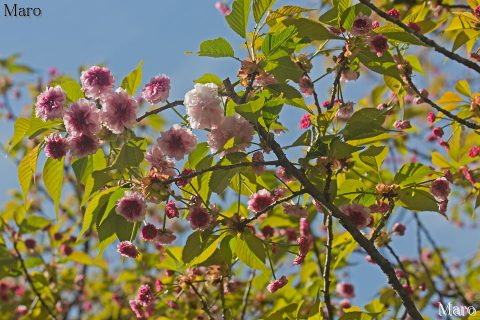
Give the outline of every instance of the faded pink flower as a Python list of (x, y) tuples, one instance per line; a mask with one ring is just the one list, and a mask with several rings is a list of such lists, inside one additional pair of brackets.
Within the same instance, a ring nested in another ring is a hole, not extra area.
[(137, 295), (136, 300), (139, 304), (145, 307), (149, 305), (153, 302), (154, 298), (153, 292), (148, 284), (144, 284), (139, 287)]
[(350, 300), (346, 299), (344, 299), (339, 302), (339, 307), (342, 309), (346, 309), (351, 308), (351, 304)]
[(137, 258), (139, 255), (139, 253), (135, 245), (134, 245), (129, 241), (121, 241), (117, 246), (117, 252), (121, 254), (123, 256), (133, 258)]
[(158, 232), (156, 239), (160, 244), (169, 244), (176, 240), (176, 235), (170, 230), (163, 230), (159, 229)]
[(178, 304), (175, 301), (171, 300), (167, 300), (166, 303), (169, 307), (173, 309), (178, 310), (179, 308)]
[(126, 128), (130, 130), (136, 122), (136, 114), (138, 106), (137, 101), (132, 97), (122, 88), (118, 88), (115, 92), (108, 95), (102, 102), (102, 108), (100, 114), (100, 118), (103, 124), (111, 131), (116, 134), (122, 133)]
[(41, 119), (44, 121), (62, 118), (66, 101), (66, 94), (62, 88), (58, 85), (54, 87), (48, 87), (37, 97), (36, 108), (36, 117)]
[(160, 138), (157, 139), (157, 143), (160, 148), (166, 156), (179, 160), (183, 159), (186, 154), (189, 154), (195, 150), (197, 142), (197, 137), (189, 129), (180, 127), (179, 125), (175, 124), (173, 127), (166, 131), (162, 132)]
[(377, 29), (380, 25), (379, 21), (373, 21), (372, 26), (372, 30)]
[(424, 99), (429, 97), (429, 93), (427, 89), (424, 88), (420, 90), (420, 96), (416, 97), (414, 101), (415, 101), (416, 104), (421, 104), (425, 102)]
[(282, 205), (286, 214), (294, 216), (302, 217), (306, 217), (308, 212), (307, 212), (306, 208), (303, 207), (295, 204), (296, 203), (290, 202), (286, 202), (282, 204)]
[(305, 217), (301, 217), (299, 223), (299, 231), (301, 236), (304, 237), (311, 237), (310, 229), (310, 225), (307, 218)]
[(15, 312), (17, 316), (23, 316), (28, 314), (28, 308), (24, 305), (18, 305)]
[(297, 243), (299, 248), (299, 255), (304, 256), (306, 256), (307, 255), (311, 245), (311, 239), (312, 238), (303, 236), (297, 239)]
[(300, 122), (300, 128), (305, 129), (306, 129), (311, 126), (310, 114), (306, 113), (308, 114), (303, 115)]
[(284, 182), (290, 182), (295, 180), (295, 177), (291, 176), (283, 166), (280, 166), (276, 171), (276, 175)]
[(157, 235), (158, 232), (156, 226), (150, 223), (142, 227), (141, 232), (141, 238), (146, 241), (150, 241), (155, 239)]
[(272, 191), (272, 195), (275, 201), (276, 201), (284, 197), (286, 193), (286, 188), (280, 186), (275, 188)]
[(306, 96), (311, 96), (313, 93), (314, 89), (314, 85), (309, 76), (305, 74), (300, 78), (298, 82), (300, 89), (301, 92)]
[(160, 102), (164, 102), (168, 99), (169, 95), (170, 87), (170, 78), (164, 74), (161, 74), (151, 79), (149, 83), (145, 85), (144, 89), (143, 89), (141, 94), (142, 98), (149, 102), (151, 104), (156, 104)]
[(394, 234), (398, 236), (402, 236), (404, 235), (406, 230), (406, 226), (404, 224), (400, 223), (395, 223), (392, 229), (393, 234)]
[(468, 153), (469, 157), (473, 158), (477, 157), (480, 153), (480, 149), (477, 145), (471, 147)]
[(210, 215), (207, 209), (204, 208), (199, 206), (195, 206), (190, 209), (189, 215), (187, 216), (187, 220), (189, 220), (192, 229), (195, 230), (195, 229), (204, 230), (210, 225), (211, 219)]
[(444, 200), (442, 201), (438, 204), (438, 208), (439, 212), (445, 214), (447, 210), (448, 204), (448, 200)]
[(274, 199), (270, 192), (264, 189), (263, 189), (253, 194), (250, 198), (248, 202), (248, 209), (256, 213), (257, 213), (263, 210), (274, 202)]
[(230, 14), (231, 12), (231, 10), (229, 6), (223, 2), (222, 1), (218, 1), (215, 3), (215, 7), (222, 15), (226, 16)]
[(288, 283), (288, 279), (284, 276), (281, 277), (281, 278), (277, 280), (273, 280), (272, 283), (271, 281), (267, 287), (267, 290), (272, 293), (276, 292), (277, 291), (283, 287)]
[(380, 57), (387, 51), (389, 47), (388, 44), (388, 39), (384, 36), (380, 34), (371, 37), (369, 37), (368, 41), (370, 48), (372, 52), (376, 53), (377, 56)]
[[(241, 151), (243, 151), (250, 146), (253, 139), (254, 129), (252, 125), (238, 114), (237, 115), (226, 117), (217, 128), (212, 129), (208, 136), (208, 144), (212, 152), (217, 152), (223, 149), (220, 156), (230, 153)], [(224, 149), (226, 143), (231, 139), (234, 139), (234, 143), (232, 147)]]
[(59, 159), (63, 158), (66, 154), (68, 150), (68, 140), (64, 138), (59, 134), (57, 133), (53, 133), (46, 137), (45, 138), (45, 153), (47, 157), (55, 159)]
[(342, 103), (337, 111), (336, 116), (339, 120), (341, 120), (346, 121), (350, 119), (353, 113), (353, 102), (345, 102), (347, 103)]
[(62, 255), (67, 256), (71, 255), (73, 253), (73, 249), (67, 244), (66, 245), (65, 243), (60, 246), (60, 253), (61, 251)]
[(129, 303), (129, 305), (132, 311), (134, 312), (137, 319), (144, 319), (144, 316), (143, 311), (138, 301), (136, 300), (130, 300)]
[(468, 182), (469, 181), (473, 186), (476, 182), (476, 181), (468, 167), (465, 166), (460, 168), (460, 171)]
[(421, 32), (421, 28), (420, 25), (414, 22), (411, 22), (407, 24), (408, 27), (412, 29), (416, 32), (420, 33)]
[(480, 19), (480, 5), (478, 5), (473, 11), (474, 16)]
[(258, 74), (255, 79), (256, 83), (257, 86), (264, 87), (271, 85), (276, 84), (276, 80), (272, 74), (268, 73), (263, 71)]
[(164, 154), (159, 146), (155, 144), (148, 150), (145, 156), (145, 160), (158, 170), (159, 173), (169, 176), (175, 176), (176, 173), (174, 169), (176, 164), (171, 160)]
[(86, 97), (91, 98), (103, 98), (107, 95), (113, 90), (114, 84), (114, 78), (109, 69), (105, 67), (98, 66), (94, 66), (89, 69), (82, 72), (81, 79), (82, 88), (84, 92)]
[(293, 261), (292, 262), (293, 265), (299, 265), (303, 263), (305, 259), (306, 256), (304, 255), (297, 255)]
[(271, 226), (267, 225), (261, 229), (262, 234), (264, 237), (265, 238), (269, 238), (274, 236), (275, 230)]
[(370, 223), (372, 219), (369, 209), (360, 204), (346, 204), (339, 207), (340, 211), (342, 211), (350, 220), (357, 228), (363, 228), (367, 227)]
[(393, 125), (396, 129), (402, 130), (411, 128), (411, 124), (410, 121), (406, 120), (396, 120)]
[(76, 136), (81, 134), (94, 135), (100, 131), (101, 127), (99, 112), (94, 102), (85, 99), (81, 99), (76, 102), (71, 104), (64, 114), (63, 118), (67, 132), (72, 136)]
[(200, 84), (196, 83), (194, 88), (185, 95), (184, 103), (192, 128), (197, 129), (211, 129), (220, 125), (224, 116), (224, 112), (220, 105), (221, 101), (218, 95), (218, 86), (212, 83), (204, 84)]
[(169, 200), (167, 204), (166, 203), (165, 212), (167, 217), (171, 219), (176, 218), (174, 217), (179, 217), (179, 212), (173, 200)]
[(252, 169), (256, 176), (257, 175), (258, 176), (264, 173), (265, 171), (265, 165), (261, 164), (264, 162), (264, 157), (262, 152), (260, 151), (256, 151), (252, 156)]
[(352, 27), (350, 31), (353, 35), (358, 36), (365, 35), (369, 33), (372, 29), (372, 21), (369, 17), (361, 15), (360, 15), (355, 18)]
[(336, 291), (341, 297), (349, 299), (355, 297), (355, 290), (353, 285), (349, 283), (345, 282), (339, 282), (336, 287)]
[(192, 179), (193, 178), (182, 178), (183, 177), (187, 176), (194, 173), (194, 170), (188, 168), (183, 170), (182, 171), (178, 176), (178, 178), (180, 178), (182, 179), (180, 179), (176, 181), (176, 185), (179, 187), (183, 187), (190, 183)]
[(440, 200), (446, 200), (451, 190), (450, 189), (450, 184), (448, 180), (444, 177), (442, 177), (437, 179), (432, 182), (430, 190), (433, 195)]
[(116, 213), (124, 217), (128, 221), (133, 222), (142, 221), (146, 214), (147, 205), (145, 199), (142, 194), (137, 192), (128, 190), (121, 199), (117, 201), (116, 208)]
[(359, 75), (359, 73), (349, 68), (347, 69), (342, 71), (340, 80), (344, 82), (354, 81), (358, 79)]
[(84, 134), (80, 134), (82, 135), (74, 136), (70, 137), (68, 141), (70, 149), (71, 149), (72, 155), (78, 158), (81, 158), (91, 154), (95, 154), (99, 148), (100, 144), (97, 137)]

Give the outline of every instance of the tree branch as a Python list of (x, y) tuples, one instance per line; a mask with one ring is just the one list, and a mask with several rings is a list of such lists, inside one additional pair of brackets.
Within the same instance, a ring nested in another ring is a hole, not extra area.
[(56, 319), (56, 317), (52, 310), (42, 297), (38, 290), (35, 286), (33, 280), (30, 275), (20, 252), (17, 247), (17, 243), (14, 239), (13, 242), (13, 247), (21, 264), (21, 266), (25, 274), (26, 279), (30, 286), (32, 290), (36, 295), (38, 299), (49, 315), (54, 319)]
[(168, 109), (181, 105), (183, 105), (184, 101), (180, 100), (178, 100), (167, 104), (167, 105), (148, 111), (143, 115), (137, 118), (136, 121), (139, 122), (143, 120), (145, 118), (151, 115), (156, 114)]
[(245, 293), (242, 300), (242, 309), (241, 313), (240, 320), (243, 320), (245, 316), (248, 303), (248, 301), (251, 289), (252, 283), (254, 279), (256, 271), (254, 270), (252, 270), (247, 286)]
[(371, 9), (380, 16), (386, 20), (400, 27), (407, 32), (415, 36), (419, 40), (425, 44), (429, 46), (434, 48), (434, 50), (451, 59), (467, 67), (468, 68), (480, 73), (480, 66), (477, 64), (453, 52), (446, 49), (442, 46), (438, 44), (433, 40), (429, 38), (409, 27), (398, 19), (395, 18), (389, 15), (380, 9), (368, 0), (359, 0), (359, 2), (365, 5)]
[(480, 129), (480, 125), (461, 118), (444, 109), (427, 97), (422, 97), (421, 93), (417, 87), (415, 85), (412, 80), (409, 76), (405, 76), (407, 77), (404, 77), (408, 84), (422, 100), (438, 111), (442, 113), (453, 120), (469, 128), (476, 130)]
[(197, 296), (200, 300), (202, 304), (203, 307), (202, 308), (205, 312), (210, 320), (214, 320), (214, 318), (211, 313), (210, 314), (209, 308), (207, 303), (197, 289), (193, 284), (189, 284), (192, 289)]

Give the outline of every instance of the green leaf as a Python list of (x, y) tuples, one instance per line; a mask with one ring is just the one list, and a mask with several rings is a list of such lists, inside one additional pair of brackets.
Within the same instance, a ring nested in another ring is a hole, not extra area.
[(88, 157), (77, 159), (72, 163), (72, 168), (76, 177), (78, 183), (85, 183), (86, 179), (90, 176), (93, 170), (93, 158), (90, 154)]
[(328, 153), (329, 156), (334, 158), (337, 159), (343, 159), (349, 157), (353, 153), (363, 149), (364, 148), (360, 146), (353, 146), (336, 138), (335, 137), (330, 144), (330, 149)]
[(198, 143), (196, 148), (193, 152), (189, 154), (188, 159), (188, 165), (190, 168), (197, 169), (197, 165), (199, 164), (201, 160), (205, 158), (209, 151), (209, 147), (207, 142), (200, 142), (202, 143)]
[(83, 252), (79, 251), (74, 251), (72, 254), (67, 257), (67, 260), (73, 261), (80, 264), (92, 266), (100, 268), (104, 270), (107, 270), (107, 265), (106, 261), (100, 258), (95, 259), (91, 257), (87, 254)]
[(400, 27), (392, 24), (386, 24), (388, 25), (381, 26), (375, 29), (374, 32), (381, 34), (382, 34), (387, 37), (389, 41), (392, 40), (398, 41), (400, 42), (407, 43), (420, 46), (425, 46), (425, 44), (419, 40), (414, 36), (410, 34), (405, 31)]
[(189, 262), (188, 266), (192, 266), (197, 265), (205, 261), (213, 255), (218, 246), (220, 242), (227, 234), (225, 231), (224, 233), (217, 237), (214, 237), (212, 241), (208, 241), (204, 247), (199, 255), (195, 257)]
[(18, 177), (19, 181), (22, 191), (24, 201), (26, 206), (27, 197), (31, 184), (32, 180), (32, 176), (36, 173), (36, 165), (39, 153), (41, 149), (41, 143), (38, 146), (28, 152), (20, 162), (18, 166)]
[(264, 15), (272, 6), (276, 1), (277, 0), (253, 0), (253, 15), (256, 23), (259, 23), (261, 19)]
[(211, 40), (206, 40), (200, 44), (200, 50), (198, 53), (199, 56), (218, 57), (234, 57), (234, 50), (228, 41), (221, 37)]
[(232, 251), (235, 252), (239, 259), (251, 268), (256, 269), (262, 270), (266, 269), (265, 260), (266, 255), (264, 246), (262, 241), (253, 235), (251, 234), (246, 234), (241, 237), (233, 238), (231, 244), (233, 247)]
[(62, 124), (64, 124), (62, 120), (47, 121), (45, 122), (38, 118), (31, 118), (30, 121), (29, 128), (26, 134), (30, 139), (31, 139), (43, 132), (49, 129), (57, 127)]
[(289, 19), (283, 22), (286, 26), (295, 26), (297, 30), (297, 36), (303, 38), (307, 38), (311, 41), (315, 41), (324, 40), (334, 39), (339, 38), (334, 35), (320, 23), (310, 19), (304, 18), (300, 18), (296, 19)]
[(359, 157), (361, 161), (374, 169), (375, 171), (379, 171), (380, 168), (388, 153), (388, 148), (384, 146), (371, 146), (366, 150), (364, 151), (359, 154)]
[(30, 126), (30, 119), (22, 118), (17, 118), (14, 124), (14, 134), (10, 143), (10, 150), (14, 148), (18, 143), (22, 141), (26, 134)]
[(129, 94), (133, 96), (140, 85), (142, 80), (142, 74), (143, 60), (141, 60), (137, 67), (132, 71), (123, 79), (121, 83), (121, 87), (126, 90)]
[(461, 94), (465, 96), (469, 97), (472, 95), (469, 83), (465, 80), (459, 80), (461, 81), (457, 81), (455, 89)]
[(50, 86), (54, 87), (54, 86), (58, 85), (64, 90), (69, 101), (74, 102), (82, 98), (85, 98), (84, 94), (80, 85), (77, 81), (72, 78), (68, 76), (61, 76), (53, 80)]
[(128, 168), (138, 167), (144, 158), (144, 154), (146, 150), (146, 146), (147, 144), (145, 139), (141, 138), (136, 138), (130, 140), (123, 145), (117, 157), (111, 167), (121, 170)]
[(263, 53), (267, 56), (272, 54), (284, 45), (287, 41), (291, 39), (296, 35), (297, 31), (295, 26), (289, 26), (278, 33), (272, 34), (267, 34), (262, 44), (262, 49)]
[(232, 10), (230, 14), (224, 17), (231, 28), (231, 29), (243, 38), (247, 37), (246, 36), (246, 31), (248, 23), (248, 19), (250, 10), (250, 6), (251, 0), (235, 0), (232, 5)]
[(398, 192), (399, 204), (404, 207), (410, 210), (417, 211), (429, 211), (438, 212), (438, 205), (434, 197), (428, 192), (424, 190), (412, 188), (403, 189)]
[(435, 173), (435, 171), (428, 167), (419, 163), (408, 163), (403, 166), (396, 174), (394, 178), (394, 183), (397, 184), (404, 185), (411, 184), (420, 183), (426, 180), (431, 174)]
[(245, 104), (240, 104), (235, 107), (235, 110), (241, 115), (252, 122), (257, 122), (260, 112), (265, 103), (265, 98), (261, 97), (257, 99), (249, 102)]
[(208, 73), (206, 74), (205, 74), (201, 77), (195, 80), (194, 79), (194, 83), (199, 83), (203, 84), (212, 83), (216, 84), (218, 86), (222, 86), (223, 84), (222, 80), (217, 76), (213, 74)]
[(87, 206), (84, 214), (84, 218), (82, 228), (77, 238), (80, 240), (82, 235), (90, 228), (94, 220), (98, 215), (105, 207), (109, 199), (111, 194), (118, 189), (118, 187), (114, 187), (105, 190), (101, 192), (94, 196)]
[(357, 56), (360, 62), (368, 68), (373, 71), (380, 74), (390, 76), (396, 79), (401, 81), (401, 79), (395, 63), (392, 56), (387, 52), (383, 53), (382, 57), (378, 57), (375, 53), (371, 52), (369, 48), (364, 49), (360, 50)]
[(272, 22), (274, 20), (288, 16), (291, 16), (299, 14), (305, 12), (311, 11), (314, 9), (309, 9), (296, 6), (283, 6), (278, 9), (273, 11), (267, 16), (266, 21), (268, 23)]
[(220, 195), (223, 193), (228, 186), (231, 180), (239, 171), (239, 169), (233, 169), (229, 170), (217, 170), (213, 172), (211, 178), (209, 182), (209, 186), (212, 192), (214, 192)]
[(64, 164), (65, 156), (60, 160), (56, 160), (51, 158), (47, 158), (43, 170), (43, 178), (44, 184), (48, 194), (49, 194), (53, 201), (57, 217), (58, 217), (58, 209), (60, 202), (64, 172)]
[(352, 26), (355, 19), (358, 15), (362, 14), (366, 16), (370, 16), (371, 12), (371, 9), (364, 5), (360, 3), (353, 6), (347, 8), (346, 10), (342, 9), (343, 10), (344, 10), (341, 16), (342, 25), (346, 30), (350, 31)]
[(356, 111), (348, 121), (345, 127), (341, 132), (343, 135), (346, 141), (351, 140), (357, 140), (376, 136), (381, 134), (386, 131), (382, 126), (386, 116), (383, 112), (374, 108), (364, 108)]
[(51, 224), (50, 220), (44, 217), (37, 215), (28, 215), (22, 222), (19, 227), (20, 227), (20, 232), (23, 233), (30, 233), (44, 228)]

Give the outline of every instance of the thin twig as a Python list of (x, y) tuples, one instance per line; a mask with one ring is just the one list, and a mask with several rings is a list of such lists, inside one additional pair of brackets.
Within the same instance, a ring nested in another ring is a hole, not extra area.
[(202, 308), (205, 312), (210, 320), (213, 320), (214, 318), (210, 312), (207, 302), (205, 301), (203, 297), (199, 292), (196, 287), (192, 284), (190, 284), (190, 286), (194, 292), (200, 300), (201, 302), (203, 307)]
[(256, 271), (254, 270), (252, 270), (245, 292), (245, 293), (242, 300), (242, 309), (241, 313), (240, 320), (243, 320), (245, 316), (247, 307), (248, 305), (248, 301), (250, 293), (253, 280), (254, 280)]
[[(323, 274), (324, 282), (324, 287), (323, 292), (329, 320), (333, 320), (333, 307), (331, 302), (330, 289), (330, 285), (331, 281), (330, 277), (332, 256), (333, 232), (333, 221), (332, 217), (331, 212), (326, 212), (327, 240), (326, 247), (326, 251), (325, 266)], [(330, 193), (329, 191), (333, 173), (332, 168), (332, 164), (328, 163), (326, 166), (327, 171), (327, 175), (324, 188), (323, 195), (325, 199), (325, 202), (330, 203)]]
[(405, 78), (408, 83), (408, 84), (423, 101), (438, 111), (442, 113), (453, 120), (469, 128), (476, 130), (480, 129), (480, 125), (461, 118), (444, 109), (427, 97), (423, 97), (420, 91), (415, 85), (411, 79), (410, 77), (405, 77)]
[(33, 280), (30, 275), (26, 266), (23, 258), (20, 252), (17, 247), (17, 243), (14, 239), (13, 243), (13, 247), (15, 251), (25, 274), (26, 279), (30, 286), (32, 290), (36, 295), (37, 296), (39, 301), (53, 319), (56, 319), (56, 317), (52, 310), (42, 297), (38, 290), (35, 286)]
[(377, 238), (380, 234), (382, 230), (389, 218), (393, 211), (395, 203), (394, 202), (392, 198), (388, 198), (389, 206), (388, 212), (383, 215), (375, 228), (370, 240), (373, 243)]
[(143, 115), (137, 118), (136, 121), (139, 122), (143, 120), (145, 118), (151, 115), (156, 114), (168, 109), (173, 108), (180, 105), (183, 105), (184, 102), (182, 100), (178, 100), (167, 104), (167, 105), (157, 108), (147, 112)]

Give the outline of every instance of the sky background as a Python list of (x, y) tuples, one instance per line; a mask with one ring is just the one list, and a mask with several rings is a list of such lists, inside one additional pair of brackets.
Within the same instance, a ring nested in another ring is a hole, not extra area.
[[(3, 17), (3, 10), (0, 15), (0, 28), (2, 36), (1, 57), (20, 52), (22, 56), (21, 61), (35, 68), (38, 74), (45, 75), (50, 67), (55, 67), (62, 73), (78, 77), (78, 69), (80, 65), (106, 64), (116, 77), (117, 83), (137, 65), (140, 60), (144, 60), (144, 82), (160, 72), (170, 76), (172, 80), (171, 100), (182, 99), (185, 93), (193, 87), (193, 80), (206, 73), (214, 73), (222, 77), (235, 77), (239, 63), (232, 59), (212, 59), (184, 53), (188, 51), (196, 52), (202, 41), (222, 36), (231, 42), (238, 56), (242, 59), (241, 40), (228, 27), (224, 19), (214, 7), (215, 0), (143, 0), (141, 5), (131, 1), (95, 0), (70, 1), (52, 0), (27, 1), (14, 1), (20, 6), (40, 7), (43, 12), (42, 17), (22, 18)], [(459, 230), (438, 214), (422, 213), (428, 220), (428, 226), (439, 244), (453, 250), (453, 256), (464, 259), (477, 250), (480, 238), (478, 230)], [(356, 257), (348, 279), (356, 285), (357, 296), (352, 302), (359, 304), (369, 301), (386, 280), (377, 267), (364, 262), (363, 257)], [(18, 187), (15, 164), (5, 155), (0, 158), (0, 200), (8, 199), (7, 190)], [(416, 249), (414, 224), (412, 223), (404, 238), (395, 240), (393, 246), (401, 256), (414, 253)], [(365, 83), (359, 80), (349, 84), (343, 92), (352, 100), (365, 95)], [(282, 122), (293, 134), (300, 133), (298, 122), (301, 115), (297, 112), (282, 117)], [(326, 97), (332, 80), (327, 77), (324, 82), (319, 82), (317, 88), (323, 101)], [(0, 140), (5, 141), (13, 133), (12, 124), (0, 124)], [(319, 75), (325, 70), (318, 64), (313, 73)], [(310, 1), (295, 1), (296, 4), (305, 4)], [(16, 104), (16, 113), (20, 112), (21, 105)], [(35, 80), (37, 76), (30, 76), (29, 80)], [(287, 1), (277, 1), (283, 5)]]

